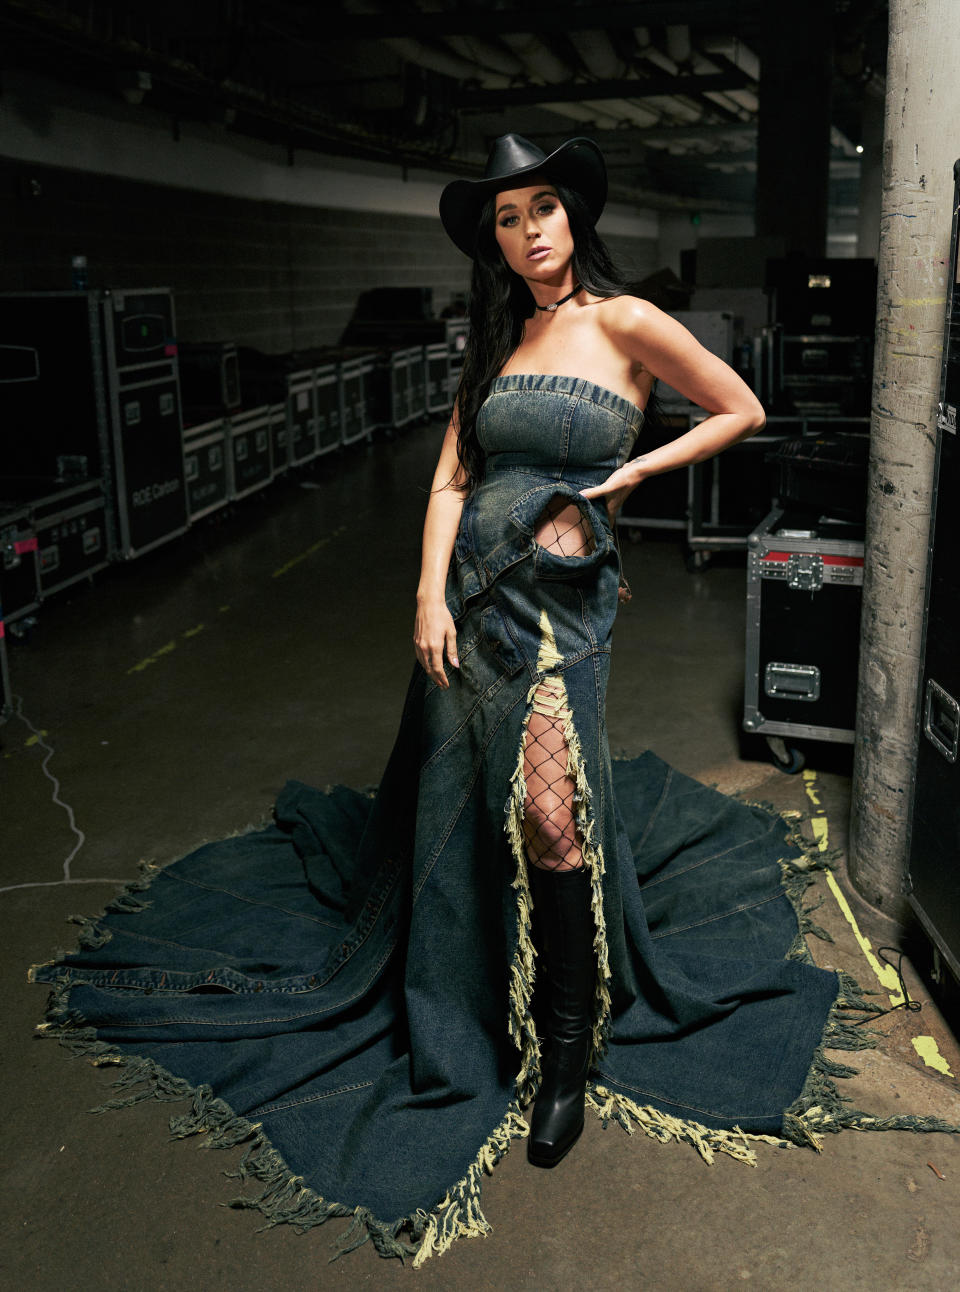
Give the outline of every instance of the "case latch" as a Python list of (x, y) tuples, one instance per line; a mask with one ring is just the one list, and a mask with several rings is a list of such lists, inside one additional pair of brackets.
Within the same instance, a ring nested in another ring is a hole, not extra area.
[(956, 762), (960, 743), (960, 704), (942, 687), (932, 679), (927, 680), (924, 719), (924, 733), (941, 755), (951, 764)]
[(770, 697), (811, 702), (820, 698), (821, 672), (817, 666), (777, 662), (771, 662), (766, 665), (764, 677), (764, 690), (766, 695)]
[(788, 586), (794, 589), (815, 591), (820, 589), (823, 584), (823, 559), (819, 554), (811, 553), (795, 553), (789, 556), (787, 567)]

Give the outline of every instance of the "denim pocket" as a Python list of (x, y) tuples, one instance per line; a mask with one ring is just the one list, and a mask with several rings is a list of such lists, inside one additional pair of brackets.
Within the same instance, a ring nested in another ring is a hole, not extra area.
[[(562, 482), (554, 482), (526, 491), (513, 503), (508, 512), (510, 520), (521, 532), (534, 540), (534, 566), (536, 575), (544, 579), (571, 580), (592, 572), (605, 563), (614, 548), (612, 537), (601, 509), (571, 486)], [(547, 544), (535, 536), (554, 506), (574, 506), (581, 515), (578, 528), (583, 545), (590, 548), (580, 554), (563, 551), (563, 536), (558, 536), (555, 543)]]

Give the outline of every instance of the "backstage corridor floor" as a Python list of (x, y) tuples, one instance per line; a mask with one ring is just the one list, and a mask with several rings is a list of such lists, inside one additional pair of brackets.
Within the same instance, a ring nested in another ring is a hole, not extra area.
[[(435, 423), (335, 458), (192, 531), (185, 539), (46, 605), (26, 639), (9, 643), (11, 675), (21, 712), (0, 727), (5, 1095), (2, 1227), (6, 1286), (26, 1290), (109, 1287), (129, 1292), (295, 1292), (311, 1288), (534, 1289), (857, 1289), (952, 1289), (960, 1266), (960, 1136), (901, 1133), (828, 1135), (823, 1151), (761, 1149), (755, 1170), (724, 1158), (707, 1167), (691, 1148), (628, 1135), (591, 1119), (577, 1148), (552, 1172), (533, 1169), (519, 1143), (484, 1186), (483, 1207), (494, 1233), (483, 1241), (462, 1241), (418, 1271), (378, 1258), (371, 1245), (328, 1265), (334, 1223), (301, 1236), (284, 1227), (258, 1234), (256, 1215), (224, 1208), (237, 1187), (223, 1176), (234, 1155), (197, 1153), (197, 1140), (170, 1141), (165, 1130), (172, 1106), (151, 1101), (99, 1118), (86, 1111), (109, 1096), (109, 1076), (32, 1034), (43, 1012), (44, 989), (26, 984), (28, 968), (74, 937), (68, 915), (96, 912), (145, 857), (160, 864), (264, 818), (284, 780), (375, 784), (390, 750), (412, 661), (411, 633), (422, 515), (442, 428)], [(688, 574), (678, 542), (648, 540), (623, 546), (634, 597), (619, 616), (607, 715), (613, 753), (653, 751), (683, 771), (729, 792), (803, 811), (807, 836), (843, 848), (850, 787), (848, 750), (811, 745), (806, 773), (787, 777), (738, 736), (742, 691), (744, 568), (736, 558)], [(960, 1124), (960, 1050), (921, 976), (907, 963), (907, 987), (924, 1008), (879, 1019), (880, 1046), (852, 1058), (862, 1075), (843, 1084), (843, 1092), (868, 1111), (933, 1113)], [(818, 921), (835, 939), (810, 941), (817, 963), (849, 970), (886, 1005), (897, 984), (875, 957), (878, 946), (897, 944), (898, 930), (853, 895), (839, 863), (835, 880), (818, 877)]]

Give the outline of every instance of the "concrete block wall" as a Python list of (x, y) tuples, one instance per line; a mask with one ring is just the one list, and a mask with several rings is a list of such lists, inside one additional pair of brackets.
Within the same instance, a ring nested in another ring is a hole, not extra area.
[(232, 340), (273, 352), (337, 342), (361, 291), (378, 286), (430, 286), (437, 312), (468, 286), (469, 262), (450, 244), (437, 220), (424, 217), (264, 202), (16, 162), (0, 161), (0, 240), (4, 248), (0, 274), (0, 290), (58, 290), (71, 286), (71, 256), (80, 252), (88, 257), (90, 285), (118, 287), (170, 286), (174, 289), (179, 336), (187, 340)]
[[(436, 218), (256, 200), (0, 159), (0, 239), (5, 250), (0, 267), (0, 290), (59, 290), (71, 285), (71, 256), (87, 255), (90, 285), (124, 288), (167, 285), (174, 289), (179, 337), (185, 340), (232, 340), (273, 353), (337, 342), (362, 290), (380, 286), (430, 286), (437, 313), (468, 288), (470, 262), (450, 243)], [(610, 249), (631, 278), (657, 269), (655, 239), (610, 235)]]

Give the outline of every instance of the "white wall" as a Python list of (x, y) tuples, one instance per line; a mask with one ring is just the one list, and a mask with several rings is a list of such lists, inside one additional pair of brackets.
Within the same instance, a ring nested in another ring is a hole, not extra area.
[[(147, 107), (134, 107), (26, 74), (5, 72), (0, 112), (0, 157), (226, 195), (314, 207), (437, 217), (437, 204), (442, 187), (453, 176), (429, 170), (338, 158), (298, 150), (291, 166), (285, 149), (231, 133), (225, 128), (184, 121), (175, 139), (171, 121)], [(657, 217), (651, 212), (611, 203), (598, 226), (603, 234), (643, 238), (657, 237)]]

